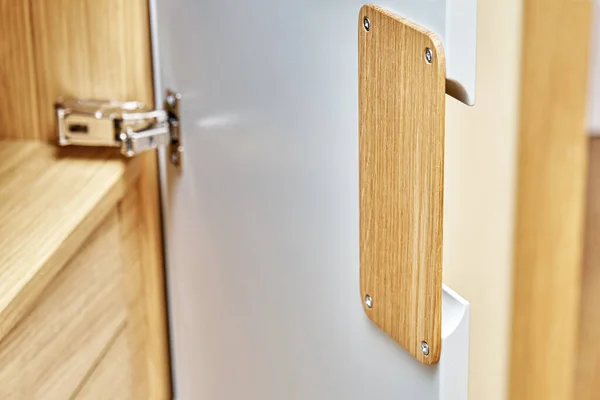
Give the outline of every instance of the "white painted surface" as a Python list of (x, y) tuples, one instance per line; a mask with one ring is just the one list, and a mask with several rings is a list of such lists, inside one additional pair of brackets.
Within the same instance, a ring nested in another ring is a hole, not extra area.
[[(153, 15), (155, 31), (157, 88), (170, 87), (183, 92), (182, 123), (185, 145), (184, 171), (181, 175), (163, 162), (169, 296), (177, 399), (324, 399), (363, 399), (459, 400), (466, 399), (469, 305), (446, 288), (443, 298), (442, 357), (438, 366), (423, 366), (366, 318), (360, 302), (358, 232), (358, 136), (357, 18), (362, 2), (347, 0), (307, 1), (302, 2), (207, 0), (156, 0), (158, 12)], [(398, 1), (385, 1), (383, 5), (393, 10)]]
[[(447, 66), (447, 93), (464, 103), (468, 105), (474, 105), (476, 96), (476, 59), (477, 37), (477, 0), (446, 0), (446, 19), (445, 34), (441, 35), (445, 50)], [(428, 3), (420, 0), (410, 0), (414, 4)], [(437, 33), (437, 29), (432, 30)]]
[(589, 119), (589, 131), (591, 135), (600, 135), (600, 0), (596, 0), (594, 3), (594, 19), (592, 36), (591, 63), (589, 83), (589, 107), (588, 111)]
[(469, 349), (470, 334), (469, 329), (470, 308), (469, 303), (452, 290), (443, 284), (443, 291), (442, 306), (443, 310), (442, 341), (442, 351), (439, 365), (440, 399), (466, 399), (468, 391)]

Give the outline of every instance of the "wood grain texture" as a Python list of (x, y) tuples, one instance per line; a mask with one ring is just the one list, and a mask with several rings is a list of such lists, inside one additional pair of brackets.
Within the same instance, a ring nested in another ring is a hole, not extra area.
[(124, 195), (126, 189), (139, 175), (138, 161), (134, 160), (126, 164), (121, 157), (113, 157), (114, 149), (58, 149), (51, 145), (38, 142), (15, 142), (5, 141), (0, 143), (0, 197), (0, 270), (0, 340), (23, 316), (31, 307), (47, 285), (78, 250), (92, 232)]
[(587, 194), (585, 244), (582, 283), (581, 305), (577, 351), (578, 358), (573, 399), (582, 400), (597, 400), (600, 386), (600, 345), (598, 341), (600, 333), (600, 273), (600, 137), (589, 138), (589, 163), (587, 187)]
[(41, 302), (0, 343), (0, 399), (67, 399), (77, 392), (88, 371), (97, 363), (111, 339), (124, 326), (126, 314), (119, 237), (119, 224), (116, 208), (89, 238), (81, 250), (56, 277), (40, 297)]
[[(139, 182), (127, 194), (119, 206), (120, 234), (122, 246), (121, 256), (125, 270), (125, 290), (128, 309), (128, 321), (127, 326), (123, 334), (126, 348), (128, 375), (128, 382), (120, 378), (127, 387), (129, 398), (154, 398), (159, 399), (166, 398), (164, 394), (152, 387), (154, 378), (160, 383), (160, 376), (151, 376), (151, 370), (153, 350), (147, 346), (156, 336), (166, 341), (166, 337), (160, 334), (166, 331), (166, 326), (155, 332), (150, 329), (154, 328), (148, 323), (148, 319), (155, 311), (146, 308), (146, 289), (143, 277), (145, 266), (142, 260), (142, 255), (147, 247), (142, 246), (143, 225), (141, 219)], [(158, 308), (164, 310), (164, 303)], [(113, 365), (112, 369), (118, 369), (117, 365)], [(125, 365), (119, 367), (124, 370)]]
[[(364, 307), (368, 317), (411, 353), (416, 359), (425, 364), (437, 363), (440, 357), (441, 335), (443, 196), (444, 134), (445, 112), (445, 61), (443, 48), (434, 34), (375, 6), (366, 5), (361, 10), (358, 23), (359, 37), (359, 109), (360, 209), (360, 273), (363, 304), (366, 294), (373, 298), (373, 308)], [(433, 51), (433, 61), (430, 65), (425, 58), (426, 47)], [(429, 344), (429, 355), (425, 356), (421, 349), (422, 340)], [(370, 30), (366, 31), (363, 26), (365, 16), (370, 19)]]
[(35, 76), (35, 63), (31, 33), (30, 12), (30, 5), (28, 0), (0, 0), (0, 94), (0, 138), (18, 139), (23, 138), (39, 138), (38, 104), (36, 95), (37, 83)]
[(576, 369), (581, 280), (587, 161), (586, 112), (586, 100), (591, 14), (591, 2), (554, 0), (544, 1), (526, 0), (524, 4), (522, 78), (520, 113), (515, 239), (513, 314), (510, 374), (510, 399), (515, 400), (544, 399), (548, 400), (573, 398), (574, 373)]
[[(0, 313), (1, 345), (12, 343), (5, 360), (24, 359), (42, 375), (31, 372), (21, 380), (10, 367), (4, 370), (12, 383), (4, 386), (5, 394), (39, 398), (40, 391), (50, 385), (57, 398), (71, 389), (85, 398), (96, 398), (94, 392), (103, 378), (96, 377), (88, 356), (85, 365), (74, 361), (78, 373), (71, 372), (70, 361), (56, 356), (43, 356), (42, 360), (35, 359), (36, 343), (29, 340), (27, 312), (34, 307), (33, 315), (43, 312), (45, 324), (54, 325), (48, 321), (63, 321), (61, 297), (51, 301), (48, 292), (61, 285), (60, 293), (70, 301), (78, 302), (65, 287), (82, 283), (58, 283), (66, 272), (59, 272), (71, 257), (88, 261), (86, 250), (80, 250), (83, 243), (94, 243), (94, 259), (111, 273), (108, 278), (121, 289), (111, 295), (122, 304), (118, 326), (126, 343), (125, 366), (102, 359), (102, 367), (129, 375), (118, 379), (126, 389), (129, 398), (170, 399), (167, 329), (162, 259), (155, 256), (161, 250), (160, 241), (160, 223), (156, 193), (146, 191), (148, 182), (144, 181), (140, 172), (140, 163), (147, 160), (136, 158), (126, 162), (117, 154), (119, 149), (60, 149), (45, 143), (0, 141), (0, 196), (4, 199), (0, 206), (0, 288)], [(66, 342), (56, 348), (66, 353), (80, 350), (82, 357), (89, 352), (96, 354), (98, 364), (107, 341), (114, 335), (116, 340), (115, 325), (103, 318), (92, 323), (87, 316), (95, 311), (86, 309), (82, 319), (78, 313), (82, 312), (80, 307), (68, 315), (75, 321), (81, 319), (77, 334), (86, 337), (83, 326), (107, 333), (88, 347), (76, 340), (71, 348)], [(116, 228), (101, 230), (102, 239), (89, 239), (89, 233), (118, 205)], [(87, 271), (88, 277), (96, 282), (94, 275), (79, 262), (72, 261), (69, 268)], [(57, 334), (57, 329), (47, 332), (36, 326), (41, 335)], [(52, 361), (55, 374), (42, 367)], [(68, 379), (62, 370), (68, 370), (72, 377)], [(147, 205), (155, 198), (154, 209)], [(97, 301), (90, 296), (85, 304)], [(113, 286), (100, 281), (107, 289)], [(112, 303), (103, 297), (107, 307)], [(0, 387), (3, 377), (0, 365)], [(2, 337), (10, 331), (3, 342)]]
[(158, 289), (164, 289), (163, 280), (158, 280), (154, 286), (148, 277), (148, 257), (145, 250), (153, 248), (148, 243), (146, 229), (148, 221), (144, 212), (145, 208), (140, 206), (146, 196), (139, 189), (144, 186), (142, 182), (138, 182), (138, 186), (129, 191), (118, 207), (119, 213), (120, 241), (121, 257), (124, 268), (125, 297), (127, 306), (127, 323), (123, 331), (86, 382), (77, 397), (81, 399), (94, 398), (127, 399), (170, 399), (170, 393), (164, 391), (164, 364), (157, 362), (156, 353), (166, 350), (164, 344), (167, 340), (167, 324), (157, 325), (156, 320), (157, 310), (164, 310), (164, 291), (157, 293)]
[(30, 0), (32, 4), (32, 24), (39, 98), (39, 118), (42, 136), (51, 141), (56, 141), (55, 118), (53, 104), (58, 96), (68, 96), (99, 99), (136, 100), (151, 104), (153, 97), (150, 52), (148, 2), (144, 0), (58, 0), (50, 2)]
[(140, 353), (135, 353), (142, 351), (139, 347), (132, 349), (127, 341), (127, 337), (124, 331), (120, 331), (114, 342), (86, 381), (81, 389), (74, 398), (83, 400), (86, 399), (106, 399), (117, 400), (148, 399), (149, 397), (134, 395), (139, 392), (140, 387), (144, 387), (144, 382), (135, 381), (135, 371), (132, 371), (131, 364), (131, 358), (140, 357)]
[(166, 283), (165, 271), (163, 263), (163, 244), (157, 157), (156, 151), (140, 156), (141, 172), (138, 182), (137, 193), (137, 200), (133, 203), (138, 212), (135, 228), (138, 240), (140, 273), (143, 292), (143, 305), (147, 334), (144, 348), (146, 356), (146, 363), (148, 378), (148, 392), (151, 399), (166, 399), (171, 398), (169, 338), (168, 329)]
[(154, 312), (147, 312), (148, 297), (155, 298), (153, 292), (146, 290), (148, 286), (144, 278), (145, 272), (143, 256), (144, 244), (140, 237), (140, 228), (143, 216), (139, 205), (142, 200), (138, 189), (130, 190), (119, 206), (121, 257), (125, 270), (125, 292), (128, 314), (127, 325), (90, 377), (77, 397), (81, 399), (105, 398), (116, 399), (141, 399), (145, 398), (160, 399), (168, 398), (154, 386), (151, 380), (161, 378), (152, 367), (153, 346), (156, 346), (156, 340), (165, 341), (166, 327), (161, 331), (152, 330), (151, 318)]
[[(153, 91), (148, 2), (144, 0), (58, 0), (53, 2), (35, 2), (32, 12), (34, 47), (37, 64), (36, 74), (39, 88), (39, 114), (42, 136), (53, 142), (56, 138), (52, 105), (58, 96), (141, 101), (149, 106), (153, 106)], [(157, 399), (170, 398), (170, 372), (167, 333), (166, 302), (165, 298), (157, 159), (157, 153), (153, 152), (137, 157), (140, 167), (139, 189), (140, 193), (140, 212), (144, 215), (138, 228), (144, 250), (141, 256), (144, 285), (147, 323), (153, 333), (148, 339), (147, 356), (150, 389), (149, 393)]]

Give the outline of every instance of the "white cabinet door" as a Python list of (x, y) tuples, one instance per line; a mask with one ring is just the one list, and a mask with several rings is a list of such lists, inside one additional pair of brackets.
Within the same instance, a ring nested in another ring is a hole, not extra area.
[[(443, 299), (442, 355), (439, 365), (423, 366), (371, 322), (364, 313), (359, 291), (357, 18), (362, 3), (354, 0), (285, 1), (281, 0), (156, 0), (153, 5), (153, 31), (157, 93), (168, 87), (182, 92), (181, 119), (185, 152), (181, 174), (163, 160), (162, 168), (172, 352), (177, 399), (262, 400), (466, 399), (467, 388), (468, 340), (468, 303), (445, 287)], [(446, 28), (445, 13), (423, 12), (446, 9), (444, 0), (431, 0), (428, 9), (416, 6), (414, 19)], [(407, 0), (389, 0), (380, 4), (399, 13)]]

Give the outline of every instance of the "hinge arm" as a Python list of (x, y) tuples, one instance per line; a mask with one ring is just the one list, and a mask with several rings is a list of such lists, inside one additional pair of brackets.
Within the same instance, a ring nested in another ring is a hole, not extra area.
[(143, 152), (163, 146), (168, 146), (170, 162), (180, 169), (183, 150), (181, 142), (179, 123), (179, 103), (181, 98), (180, 94), (168, 90), (164, 109), (152, 110), (146, 109), (142, 103), (134, 102), (101, 101), (77, 99), (59, 99), (56, 104), (59, 143), (61, 146), (72, 145), (120, 147), (123, 155), (131, 157)]

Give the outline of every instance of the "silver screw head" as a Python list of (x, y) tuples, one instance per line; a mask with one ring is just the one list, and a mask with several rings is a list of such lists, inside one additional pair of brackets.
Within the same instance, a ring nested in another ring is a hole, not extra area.
[(427, 62), (427, 63), (431, 64), (433, 60), (433, 54), (431, 49), (430, 48), (426, 48), (425, 51), (425, 58)]
[(170, 106), (174, 106), (176, 102), (176, 98), (175, 95), (171, 95), (173, 94), (169, 95), (168, 95), (166, 99), (168, 105)]
[(421, 347), (422, 353), (426, 356), (430, 355), (429, 354), (429, 347), (427, 342), (423, 341), (422, 340)]
[(368, 31), (370, 30), (370, 21), (368, 17), (365, 17), (363, 21), (363, 25), (365, 30)]
[(372, 308), (373, 304), (373, 301), (370, 295), (366, 295), (365, 298), (365, 303), (366, 305), (369, 309)]

